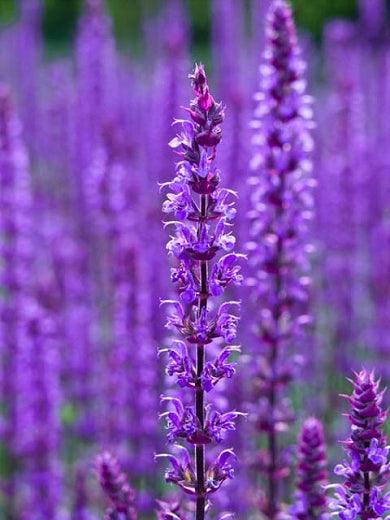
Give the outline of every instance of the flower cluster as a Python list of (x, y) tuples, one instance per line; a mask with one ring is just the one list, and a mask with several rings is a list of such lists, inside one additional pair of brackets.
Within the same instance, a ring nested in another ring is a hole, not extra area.
[[(171, 464), (171, 469), (167, 471), (165, 477), (167, 482), (176, 483), (187, 495), (196, 496), (197, 492), (197, 475), (190, 455), (187, 449), (180, 445), (175, 445), (178, 452), (178, 456), (170, 454), (158, 454), (155, 458), (167, 458)], [(211, 494), (217, 491), (221, 486), (225, 480), (233, 478), (234, 470), (231, 460), (236, 458), (232, 449), (226, 449), (221, 452), (213, 463), (210, 464), (205, 475), (204, 492), (207, 494)]]
[(335, 473), (344, 478), (344, 483), (328, 486), (335, 489), (335, 497), (330, 506), (341, 520), (370, 519), (383, 518), (384, 514), (390, 510), (390, 493), (383, 493), (384, 487), (390, 478), (390, 465), (388, 461), (389, 448), (383, 428), (388, 413), (381, 408), (384, 392), (379, 390), (380, 381), (375, 379), (374, 374), (362, 369), (361, 373), (356, 373), (353, 382), (353, 392), (351, 396), (345, 396), (350, 405), (351, 410), (348, 416), (351, 424), (351, 436), (342, 443), (349, 459), (335, 467)]
[(110, 501), (111, 505), (106, 511), (104, 520), (137, 520), (137, 515), (134, 506), (134, 493), (128, 483), (127, 476), (121, 470), (118, 460), (110, 453), (106, 451), (97, 456), (96, 466), (98, 478), (102, 489)]
[[(173, 181), (161, 185), (170, 190), (163, 206), (163, 211), (173, 215), (175, 220), (166, 222), (165, 226), (174, 226), (174, 231), (167, 245), (168, 253), (177, 259), (177, 265), (171, 269), (172, 282), (176, 285), (180, 300), (166, 300), (161, 303), (170, 305), (173, 310), (168, 318), (167, 327), (179, 331), (182, 341), (175, 341), (173, 347), (160, 351), (168, 355), (167, 375), (176, 377), (178, 386), (194, 390), (195, 406), (187, 406), (178, 398), (164, 397), (163, 401), (170, 404), (169, 409), (161, 415), (167, 420), (168, 440), (172, 442), (182, 439), (195, 446), (195, 466), (186, 448), (179, 446), (180, 458), (167, 454), (173, 469), (167, 473), (166, 480), (176, 484), (196, 499), (197, 518), (203, 518), (207, 509), (207, 497), (218, 489), (225, 480), (233, 477), (233, 469), (229, 460), (234, 456), (231, 450), (224, 450), (206, 470), (205, 445), (214, 442), (220, 442), (225, 433), (235, 429), (235, 419), (241, 414), (235, 411), (222, 413), (209, 404), (204, 403), (205, 392), (209, 393), (220, 380), (232, 377), (235, 371), (234, 363), (229, 360), (231, 354), (239, 352), (239, 346), (224, 347), (214, 360), (207, 360), (205, 347), (214, 341), (232, 343), (236, 338), (238, 318), (234, 312), (240, 306), (238, 301), (223, 302), (219, 307), (209, 305), (209, 297), (220, 296), (229, 285), (241, 285), (243, 279), (237, 262), (243, 255), (232, 252), (235, 242), (231, 229), (231, 221), (235, 215), (233, 190), (219, 188), (220, 174), (214, 163), (217, 147), (222, 135), (220, 126), (224, 118), (224, 107), (211, 96), (203, 66), (197, 65), (191, 78), (195, 97), (186, 110), (190, 119), (175, 120), (175, 125), (180, 125), (180, 131), (170, 144), (180, 158), (176, 166), (176, 175)], [(225, 252), (223, 256), (216, 258), (218, 252)]]
[(223, 338), (226, 342), (230, 343), (235, 340), (237, 331), (237, 326), (239, 319), (236, 315), (230, 313), (229, 310), (233, 305), (239, 307), (239, 302), (233, 301), (223, 303), (219, 308), (216, 314), (212, 316), (206, 307), (199, 312), (194, 305), (189, 312), (180, 302), (172, 300), (166, 300), (162, 303), (174, 305), (174, 312), (168, 317), (167, 324), (167, 328), (176, 328), (189, 344), (207, 345), (217, 338)]
[(246, 415), (241, 412), (232, 411), (225, 413), (221, 413), (213, 408), (210, 404), (205, 407), (204, 422), (202, 426), (194, 408), (190, 406), (184, 406), (180, 399), (172, 397), (165, 397), (161, 400), (172, 403), (173, 409), (161, 414), (160, 416), (167, 419), (168, 439), (172, 442), (181, 437), (186, 439), (190, 444), (206, 444), (212, 442), (220, 442), (225, 431), (235, 431), (235, 419), (239, 416)]
[[(184, 342), (176, 340), (174, 342), (177, 348), (163, 349), (160, 350), (160, 354), (164, 353), (168, 353), (169, 359), (166, 370), (167, 375), (172, 376), (176, 375), (178, 385), (183, 388), (188, 387), (195, 388), (197, 380), (195, 364), (189, 354), (187, 345)], [(240, 346), (229, 346), (223, 348), (215, 360), (207, 362), (204, 367), (200, 382), (202, 389), (207, 392), (213, 389), (216, 384), (224, 378), (231, 378), (235, 372), (235, 363), (227, 361), (232, 353), (240, 353)]]
[(306, 82), (304, 78), (305, 67), (300, 55), (291, 9), (283, 0), (277, 0), (272, 4), (267, 22), (266, 46), (261, 74), (260, 91), (257, 95), (258, 104), (252, 124), (254, 131), (253, 143), (254, 153), (251, 164), (254, 174), (250, 181), (252, 190), (250, 215), (252, 241), (247, 245), (256, 276), (251, 282), (259, 311), (257, 332), (262, 353), (258, 375), (259, 398), (256, 405), (258, 430), (267, 435), (269, 447), (266, 459), (260, 465), (264, 470), (269, 486), (268, 497), (260, 507), (268, 518), (275, 518), (279, 508), (279, 480), (289, 472), (277, 443), (278, 433), (286, 429), (293, 416), (283, 394), (283, 390), (294, 375), (294, 363), (287, 358), (287, 351), (296, 344), (302, 332), (302, 327), (310, 321), (306, 313), (309, 264), (308, 260), (307, 227), (312, 215), (312, 187), (310, 154), (313, 145), (310, 133), (312, 113), (309, 97), (305, 94)]
[(316, 418), (309, 418), (304, 423), (299, 438), (298, 455), (297, 478), (295, 500), (290, 512), (292, 519), (301, 520), (325, 520), (329, 517), (326, 512), (327, 501), (323, 489), (327, 479), (326, 462), (326, 455), (322, 425)]

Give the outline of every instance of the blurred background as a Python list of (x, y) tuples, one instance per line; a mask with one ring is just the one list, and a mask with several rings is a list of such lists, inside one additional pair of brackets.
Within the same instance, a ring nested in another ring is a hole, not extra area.
[[(125, 47), (130, 45), (132, 51), (139, 50), (141, 35), (141, 19), (157, 12), (164, 4), (166, 0), (107, 0), (108, 10), (113, 18), (114, 30), (120, 44)], [(62, 52), (67, 48), (75, 34), (77, 20), (81, 10), (82, 0), (41, 0), (44, 5), (43, 26), (43, 32), (47, 46), (51, 51)], [(321, 37), (322, 28), (326, 21), (336, 17), (342, 17), (356, 19), (358, 14), (357, 0), (292, 0), (297, 23), (301, 29), (310, 32), (318, 41)], [(210, 0), (189, 0), (187, 4), (192, 28), (192, 48), (194, 54), (204, 56), (207, 52), (210, 39)], [(18, 0), (0, 0), (0, 21), (5, 24), (14, 21), (17, 15), (18, 7)], [(242, 0), (243, 3), (249, 6), (249, 0)]]
[[(172, 296), (166, 248), (168, 233), (162, 226), (161, 195), (157, 185), (173, 177), (175, 156), (167, 145), (176, 132), (171, 123), (192, 96), (188, 76), (195, 60), (205, 62), (215, 96), (227, 106), (218, 158), (225, 186), (240, 193), (236, 226), (239, 249), (248, 241), (249, 179), (252, 153), (250, 124), (255, 109), (268, 0), (0, 0), (0, 136), (8, 145), (1, 149), (0, 178), (0, 228), (10, 249), (1, 249), (0, 333), (5, 345), (1, 352), (0, 518), (10, 520), (96, 520), (105, 506), (92, 471), (94, 456), (105, 446), (117, 454), (136, 491), (141, 519), (153, 518), (156, 497), (172, 497), (172, 488), (163, 484), (163, 466), (154, 464), (153, 453), (166, 449), (165, 431), (158, 419), (161, 395), (173, 384), (164, 372), (164, 360), (156, 358), (156, 349), (171, 344), (159, 299)], [(313, 284), (309, 303), (314, 322), (305, 341), (292, 345), (288, 355), (306, 360), (284, 397), (290, 399), (296, 421), (283, 436), (282, 446), (290, 457), (299, 427), (306, 416), (314, 413), (324, 421), (330, 467), (343, 456), (338, 441), (346, 435), (345, 407), (338, 394), (350, 391), (345, 378), (363, 365), (377, 370), (387, 385), (390, 381), (390, 47), (388, 20), (390, 3), (383, 0), (292, 0), (303, 56), (307, 63), (308, 93), (314, 97), (315, 141), (313, 176), (318, 185), (314, 195), (315, 215), (310, 233)], [(241, 289), (243, 323), (239, 339), (243, 346), (242, 362), (234, 383), (221, 388), (216, 399), (222, 409), (255, 410), (253, 360), (258, 360), (260, 349), (253, 327), (258, 310), (247, 285)], [(239, 510), (242, 518), (259, 518), (256, 509), (259, 488), (251, 459), (262, 443), (251, 420), (227, 441), (236, 447), (241, 462), (236, 479), (220, 496), (219, 509)], [(294, 474), (288, 476), (282, 498), (290, 504)]]

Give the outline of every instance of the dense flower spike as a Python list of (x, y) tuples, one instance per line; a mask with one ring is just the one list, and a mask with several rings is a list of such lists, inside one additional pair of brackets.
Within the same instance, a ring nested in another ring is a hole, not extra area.
[[(1, 391), (3, 420), (1, 433), (11, 456), (18, 462), (15, 475), (8, 473), (6, 485), (9, 497), (9, 511), (20, 519), (27, 510), (33, 510), (37, 520), (48, 517), (58, 520), (61, 492), (61, 473), (59, 455), (60, 427), (59, 410), (59, 362), (55, 337), (56, 307), (49, 304), (48, 291), (54, 298), (55, 290), (50, 282), (46, 288), (38, 284), (34, 250), (36, 234), (33, 217), (33, 205), (31, 180), (28, 160), (22, 140), (20, 122), (16, 114), (7, 87), (1, 86), (0, 93), (0, 286)], [(50, 279), (50, 274), (46, 272), (46, 280)]]
[(40, 134), (38, 124), (40, 114), (39, 109), (39, 95), (40, 63), (43, 52), (43, 39), (41, 33), (41, 28), (43, 9), (42, 3), (38, 0), (21, 0), (19, 4), (20, 8), (20, 20), (18, 24), (16, 36), (14, 44), (16, 56), (14, 56), (17, 79), (17, 87), (21, 118), (25, 132), (25, 139), (32, 157), (36, 158), (38, 139)]
[(257, 320), (261, 354), (258, 373), (259, 400), (256, 405), (257, 427), (268, 439), (268, 452), (261, 456), (260, 465), (265, 474), (268, 485), (266, 496), (261, 504), (262, 511), (269, 518), (275, 518), (280, 508), (280, 480), (289, 473), (279, 446), (279, 433), (284, 430), (292, 419), (292, 414), (284, 396), (285, 385), (294, 377), (294, 360), (286, 361), (287, 351), (291, 349), (302, 335), (302, 327), (310, 321), (306, 313), (309, 262), (308, 258), (307, 229), (312, 213), (312, 187), (310, 154), (313, 145), (310, 133), (312, 113), (309, 97), (305, 95), (306, 82), (304, 78), (305, 65), (301, 59), (291, 9), (283, 0), (276, 0), (271, 6), (267, 23), (266, 44), (260, 82), (260, 91), (257, 95), (258, 104), (252, 125), (255, 131), (253, 139), (254, 154), (251, 165), (255, 175), (249, 180), (253, 190), (251, 200), (252, 241), (248, 245), (250, 260), (255, 269), (256, 277), (252, 282), (259, 312)]
[(121, 470), (118, 460), (110, 453), (106, 451), (98, 456), (96, 463), (97, 474), (101, 486), (104, 492), (110, 501), (111, 505), (106, 511), (104, 520), (137, 520), (137, 514), (134, 505), (135, 496), (133, 491), (129, 485), (127, 477)]
[[(354, 325), (360, 320), (355, 300), (358, 264), (356, 260), (360, 238), (357, 233), (357, 218), (362, 219), (366, 228), (374, 214), (371, 207), (374, 197), (367, 197), (367, 189), (364, 184), (364, 166), (362, 146), (361, 121), (362, 100), (358, 85), (359, 65), (360, 58), (351, 51), (356, 37), (356, 27), (347, 22), (334, 21), (327, 25), (324, 35), (324, 42), (327, 66), (331, 74), (326, 120), (322, 123), (324, 129), (331, 123), (333, 131), (322, 137), (323, 166), (319, 171), (319, 184), (322, 188), (317, 192), (318, 235), (328, 253), (324, 259), (323, 297), (330, 310), (330, 330), (333, 335), (330, 341), (334, 349), (334, 364), (344, 373), (349, 372), (355, 359), (355, 346), (357, 341), (362, 340), (357, 336), (358, 328)], [(359, 217), (356, 211), (358, 197), (360, 199), (359, 208)]]
[(61, 520), (61, 493), (62, 471), (60, 459), (61, 426), (60, 421), (60, 402), (58, 340), (55, 322), (55, 314), (56, 308), (52, 306), (55, 288), (51, 283), (46, 286), (38, 287), (36, 297), (24, 307), (24, 319), (19, 340), (16, 371), (13, 375), (17, 386), (16, 409), (15, 454), (19, 459), (19, 470), (17, 474), (18, 518), (28, 520), (27, 511), (34, 511), (33, 520), (42, 520), (49, 518)]
[(88, 167), (94, 153), (102, 138), (103, 130), (115, 116), (114, 109), (117, 91), (117, 66), (114, 41), (111, 32), (111, 20), (106, 14), (103, 0), (84, 0), (84, 12), (79, 23), (76, 46), (77, 82), (78, 92), (77, 107), (77, 125), (79, 138), (76, 145), (77, 169)]
[(380, 381), (375, 379), (374, 374), (362, 369), (361, 373), (356, 373), (353, 382), (353, 391), (351, 396), (345, 396), (351, 407), (348, 417), (351, 424), (351, 436), (342, 443), (349, 459), (344, 461), (335, 467), (335, 473), (344, 479), (344, 483), (331, 486), (335, 488), (335, 498), (330, 505), (341, 520), (370, 519), (381, 519), (390, 509), (390, 493), (385, 493), (384, 488), (390, 479), (390, 465), (388, 461), (389, 448), (383, 428), (388, 413), (382, 409), (384, 390), (380, 391), (379, 387)]
[[(176, 120), (175, 124), (180, 126), (180, 131), (170, 144), (179, 156), (174, 180), (163, 185), (171, 190), (163, 206), (163, 211), (174, 215), (175, 220), (165, 224), (174, 227), (174, 233), (167, 245), (168, 253), (177, 258), (177, 266), (172, 269), (172, 280), (176, 285), (182, 302), (170, 300), (162, 302), (174, 308), (168, 318), (167, 327), (178, 330), (184, 341), (176, 341), (173, 348), (164, 349), (169, 358), (167, 373), (176, 377), (180, 387), (191, 388), (194, 392), (195, 406), (186, 406), (179, 398), (163, 397), (169, 408), (162, 416), (167, 419), (168, 441), (177, 441), (180, 437), (195, 446), (195, 464), (186, 448), (179, 446), (180, 458), (167, 455), (173, 467), (166, 475), (167, 481), (176, 484), (196, 500), (196, 520), (205, 519), (209, 495), (215, 492), (227, 478), (232, 478), (233, 470), (229, 460), (234, 455), (231, 450), (222, 451), (215, 462), (206, 469), (205, 444), (220, 442), (226, 433), (235, 429), (235, 419), (241, 414), (235, 411), (223, 413), (210, 404), (205, 404), (205, 392), (210, 392), (220, 379), (229, 378), (234, 374), (233, 364), (228, 362), (229, 354), (240, 351), (238, 347), (225, 347), (214, 361), (205, 359), (209, 344), (216, 340), (231, 343), (236, 337), (238, 318), (234, 312), (240, 303), (234, 301), (222, 303), (218, 308), (210, 306), (209, 297), (221, 295), (228, 285), (241, 285), (242, 279), (237, 261), (241, 257), (232, 251), (236, 240), (230, 230), (235, 211), (233, 205), (235, 193), (229, 190), (219, 188), (220, 173), (214, 164), (216, 153), (216, 146), (220, 143), (222, 135), (220, 126), (224, 118), (224, 107), (211, 96), (203, 66), (197, 64), (191, 77), (195, 98), (186, 110), (189, 115), (189, 120)], [(217, 259), (216, 255), (222, 251), (227, 254)]]
[(299, 439), (296, 491), (293, 504), (290, 510), (291, 518), (298, 520), (324, 520), (328, 518), (326, 510), (327, 502), (324, 492), (324, 486), (327, 480), (326, 461), (326, 456), (322, 424), (316, 418), (309, 418), (303, 424)]

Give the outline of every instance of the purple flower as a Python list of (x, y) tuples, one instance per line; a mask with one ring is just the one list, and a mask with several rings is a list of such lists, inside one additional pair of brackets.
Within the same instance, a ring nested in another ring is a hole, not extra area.
[(235, 371), (235, 363), (228, 363), (227, 361), (231, 354), (235, 352), (238, 353), (240, 352), (240, 347), (235, 347), (225, 347), (214, 362), (206, 362), (201, 379), (203, 388), (208, 392), (223, 378), (230, 378), (234, 375)]
[[(160, 349), (160, 354), (166, 353), (169, 357), (169, 361), (165, 372), (170, 376), (176, 375), (179, 386), (183, 387), (190, 387), (194, 388), (196, 384), (196, 370), (194, 361), (189, 355), (187, 345), (181, 341), (174, 341), (178, 348)], [(208, 393), (218, 382), (224, 378), (231, 378), (235, 372), (235, 363), (226, 362), (233, 352), (240, 353), (240, 347), (236, 346), (230, 346), (223, 349), (214, 361), (208, 361), (205, 365), (201, 379), (202, 388)]]
[(110, 453), (106, 451), (98, 456), (96, 462), (96, 469), (98, 478), (102, 489), (110, 501), (111, 505), (109, 509), (105, 512), (105, 520), (137, 520), (137, 515), (134, 506), (134, 493), (128, 483), (127, 476), (121, 470), (118, 460)]
[(305, 67), (298, 44), (291, 8), (282, 0), (276, 0), (271, 6), (267, 21), (266, 45), (260, 80), (260, 91), (257, 96), (258, 104), (252, 124), (254, 130), (252, 166), (254, 175), (250, 180), (252, 190), (250, 218), (251, 222), (251, 241), (248, 245), (249, 261), (254, 267), (255, 277), (251, 284), (258, 308), (257, 331), (262, 359), (261, 368), (258, 374), (259, 402), (256, 406), (258, 430), (267, 436), (269, 449), (267, 464), (263, 465), (268, 491), (261, 508), (266, 517), (275, 518), (280, 508), (280, 479), (288, 474), (288, 467), (282, 465), (279, 432), (284, 431), (292, 419), (292, 414), (284, 396), (286, 384), (293, 376), (293, 363), (287, 362), (287, 351), (294, 347), (302, 337), (303, 327), (311, 321), (307, 315), (307, 292), (309, 280), (308, 273), (309, 268), (307, 236), (309, 223), (312, 216), (312, 187), (310, 153), (314, 145), (310, 133), (312, 113), (309, 97), (305, 95), (306, 83), (304, 76)]
[(304, 423), (299, 437), (297, 474), (296, 491), (293, 505), (290, 509), (291, 518), (299, 520), (324, 520), (328, 518), (326, 511), (327, 500), (323, 488), (327, 481), (326, 460), (326, 456), (322, 424), (316, 418), (309, 418)]
[[(167, 321), (167, 327), (179, 332), (183, 341), (176, 341), (173, 347), (160, 351), (168, 354), (167, 374), (176, 377), (179, 387), (193, 390), (194, 405), (189, 405), (187, 400), (165, 396), (162, 401), (171, 403), (170, 409), (161, 415), (167, 421), (168, 441), (183, 439), (195, 447), (195, 464), (186, 448), (179, 446), (180, 456), (162, 455), (170, 460), (173, 469), (166, 473), (166, 480), (179, 486), (196, 501), (196, 518), (203, 518), (208, 505), (208, 494), (216, 492), (224, 481), (234, 475), (228, 459), (233, 453), (224, 451), (206, 471), (205, 444), (220, 443), (226, 433), (235, 430), (235, 419), (242, 414), (235, 411), (222, 413), (210, 403), (205, 403), (205, 392), (209, 393), (221, 379), (232, 377), (235, 369), (228, 359), (232, 351), (239, 352), (237, 347), (224, 347), (215, 360), (207, 359), (208, 346), (214, 341), (231, 343), (236, 339), (238, 318), (231, 310), (240, 306), (238, 301), (228, 301), (215, 306), (209, 303), (210, 297), (221, 296), (228, 285), (240, 285), (243, 280), (237, 261), (243, 256), (232, 252), (236, 241), (231, 230), (231, 221), (235, 215), (234, 202), (235, 192), (219, 187), (220, 173), (215, 165), (216, 147), (222, 139), (221, 124), (224, 118), (224, 108), (221, 103), (216, 103), (210, 92), (203, 66), (196, 65), (194, 73), (190, 76), (195, 94), (194, 98), (186, 110), (190, 118), (175, 120), (174, 124), (181, 128), (169, 144), (179, 157), (174, 180), (161, 186), (171, 190), (163, 206), (163, 212), (174, 214), (175, 220), (166, 222), (166, 226), (174, 229), (167, 246), (168, 253), (177, 259), (177, 265), (171, 269), (171, 280), (176, 285), (181, 301), (167, 300), (161, 302), (171, 306), (172, 310)], [(217, 258), (224, 251), (224, 256)]]
[(351, 407), (348, 417), (351, 424), (351, 436), (342, 443), (349, 460), (337, 465), (334, 470), (336, 474), (342, 476), (344, 480), (343, 484), (338, 484), (327, 487), (335, 488), (335, 496), (330, 506), (338, 515), (341, 520), (380, 518), (390, 510), (390, 493), (384, 493), (384, 488), (390, 479), (390, 465), (388, 461), (389, 448), (386, 437), (383, 432), (383, 427), (388, 413), (381, 408), (384, 391), (379, 390), (379, 380), (375, 380), (374, 374), (362, 369), (361, 373), (356, 373), (353, 382), (353, 392), (351, 396), (345, 396)]
[(225, 480), (233, 478), (234, 474), (234, 468), (230, 461), (233, 457), (234, 460), (236, 457), (232, 449), (226, 449), (220, 453), (215, 461), (208, 469), (206, 475), (206, 479), (207, 485), (206, 489), (208, 489), (209, 493), (213, 493), (217, 491)]
[(208, 404), (205, 410), (204, 425), (202, 426), (197, 416), (193, 407), (188, 406), (184, 406), (180, 399), (171, 397), (163, 397), (161, 402), (167, 402), (173, 404), (173, 409), (161, 414), (160, 417), (167, 419), (168, 439), (171, 443), (179, 438), (183, 438), (192, 444), (206, 444), (214, 441), (218, 443), (222, 440), (224, 433), (235, 430), (235, 419), (240, 416), (244, 416), (246, 414), (234, 411), (222, 413), (214, 409)]
[(181, 303), (173, 300), (163, 300), (162, 304), (172, 304), (174, 311), (169, 315), (166, 326), (169, 328), (176, 328), (186, 340), (189, 344), (208, 344), (217, 338), (223, 338), (226, 342), (231, 343), (236, 338), (237, 328), (239, 318), (235, 315), (230, 313), (229, 310), (232, 306), (239, 306), (239, 302), (232, 301), (223, 303), (219, 308), (216, 315), (212, 316), (205, 307), (199, 312), (193, 307), (186, 313), (184, 308)]
[(196, 477), (194, 467), (192, 463), (190, 455), (187, 449), (179, 445), (174, 445), (179, 453), (177, 457), (171, 454), (159, 454), (155, 456), (156, 459), (167, 458), (171, 465), (171, 469), (166, 472), (165, 477), (166, 481), (173, 483), (180, 487), (185, 493), (192, 495), (196, 495)]
[(245, 255), (241, 255), (234, 253), (230, 253), (220, 258), (214, 266), (210, 276), (209, 282), (210, 290), (213, 296), (218, 296), (223, 294), (224, 288), (230, 284), (237, 285), (241, 285), (243, 281), (243, 277), (240, 273), (241, 267), (235, 263), (238, 258), (245, 258)]
[[(172, 468), (166, 474), (166, 478), (167, 482), (171, 482), (177, 484), (186, 493), (190, 495), (196, 496), (196, 476), (194, 467), (192, 463), (190, 455), (187, 449), (177, 444), (176, 447), (180, 452), (179, 457), (169, 454), (162, 454), (156, 455), (156, 458), (167, 458), (171, 464)], [(232, 458), (235, 459), (235, 454), (230, 448), (221, 452), (213, 463), (209, 467), (206, 472), (205, 479), (205, 493), (210, 494), (216, 492), (225, 480), (233, 478), (234, 470), (232, 465), (229, 460)]]
[(176, 375), (178, 383), (180, 387), (195, 386), (196, 380), (196, 372), (194, 363), (192, 359), (189, 355), (187, 346), (184, 342), (175, 340), (174, 344), (177, 345), (177, 349), (172, 348), (159, 350), (159, 354), (168, 353), (169, 359), (166, 370), (167, 375), (171, 376)]

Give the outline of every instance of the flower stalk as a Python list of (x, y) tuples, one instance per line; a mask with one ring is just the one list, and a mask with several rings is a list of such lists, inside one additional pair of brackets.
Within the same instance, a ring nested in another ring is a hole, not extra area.
[(258, 394), (256, 399), (256, 426), (268, 445), (259, 455), (258, 466), (263, 475), (267, 490), (260, 502), (262, 512), (268, 519), (276, 519), (281, 509), (281, 482), (289, 472), (286, 452), (279, 436), (294, 418), (286, 393), (286, 387), (293, 379), (302, 359), (298, 354), (291, 355), (291, 350), (302, 342), (304, 326), (311, 322), (307, 312), (310, 263), (308, 259), (309, 247), (307, 235), (313, 207), (310, 153), (312, 149), (310, 130), (312, 126), (311, 100), (305, 93), (304, 65), (298, 44), (291, 8), (282, 0), (272, 2), (267, 21), (266, 44), (260, 82), (260, 90), (256, 97), (258, 104), (252, 126), (254, 130), (252, 166), (254, 174), (250, 181), (252, 191), (251, 200), (251, 240), (248, 245), (249, 259), (254, 268), (255, 277), (250, 281), (259, 314), (257, 334), (260, 341), (260, 355), (255, 355)]
[(300, 433), (298, 445), (298, 464), (296, 470), (297, 475), (296, 490), (294, 498), (294, 503), (290, 510), (291, 520), (325, 520), (329, 518), (327, 511), (327, 501), (324, 491), (324, 487), (327, 481), (327, 466), (325, 445), (323, 429), (321, 422), (314, 417), (310, 417), (304, 423)]
[[(223, 450), (214, 463), (208, 465), (206, 458), (206, 445), (220, 442), (227, 431), (235, 430), (235, 420), (241, 413), (234, 411), (223, 413), (215, 409), (214, 405), (206, 400), (206, 396), (221, 379), (234, 375), (234, 364), (228, 359), (232, 353), (239, 351), (239, 347), (225, 347), (214, 361), (209, 359), (210, 344), (214, 341), (231, 343), (235, 339), (238, 319), (231, 311), (239, 302), (224, 302), (213, 313), (209, 298), (222, 295), (226, 287), (231, 284), (240, 285), (242, 280), (236, 260), (242, 256), (231, 252), (236, 241), (229, 230), (231, 219), (235, 216), (234, 203), (228, 199), (236, 194), (230, 190), (219, 188), (220, 172), (214, 165), (216, 147), (221, 139), (221, 124), (224, 118), (224, 107), (210, 95), (206, 76), (202, 65), (197, 65), (191, 79), (196, 97), (186, 110), (191, 119), (174, 121), (181, 126), (181, 132), (169, 143), (182, 159), (177, 163), (175, 180), (162, 185), (171, 189), (163, 206), (164, 213), (173, 213), (176, 220), (165, 223), (175, 227), (175, 233), (167, 245), (168, 253), (177, 258), (178, 264), (171, 270), (173, 282), (177, 285), (180, 301), (167, 300), (162, 303), (173, 305), (174, 311), (168, 318), (167, 327), (178, 330), (184, 341), (174, 341), (174, 347), (160, 351), (169, 355), (167, 375), (176, 376), (178, 385), (182, 388), (190, 388), (194, 394), (194, 406), (187, 406), (177, 397), (164, 397), (162, 401), (168, 404), (168, 410), (160, 415), (167, 420), (168, 439), (171, 443), (183, 438), (194, 447), (194, 463), (186, 447), (177, 444), (176, 448), (180, 453), (179, 458), (169, 454), (161, 454), (156, 457), (167, 457), (174, 468), (166, 473), (166, 480), (176, 484), (195, 501), (195, 520), (204, 520), (209, 507), (209, 496), (218, 490), (224, 481), (234, 475), (230, 459), (235, 456), (232, 450)], [(216, 260), (219, 250), (228, 253)]]
[(351, 409), (348, 417), (351, 424), (351, 436), (342, 443), (348, 459), (335, 467), (334, 473), (344, 478), (344, 483), (328, 486), (335, 489), (335, 496), (330, 506), (341, 520), (362, 520), (383, 518), (390, 509), (390, 492), (385, 493), (384, 489), (390, 478), (390, 465), (388, 460), (389, 448), (383, 429), (388, 413), (382, 408), (382, 403), (384, 392), (379, 389), (380, 381), (375, 379), (374, 374), (362, 369), (361, 373), (356, 373), (352, 381), (353, 391), (352, 395), (344, 396), (350, 404)]
[(135, 497), (134, 492), (128, 483), (128, 478), (122, 471), (119, 462), (114, 455), (107, 451), (103, 451), (97, 458), (96, 463), (96, 470), (98, 479), (102, 489), (109, 500), (111, 505), (105, 512), (104, 520), (137, 520), (137, 513), (134, 505)]

